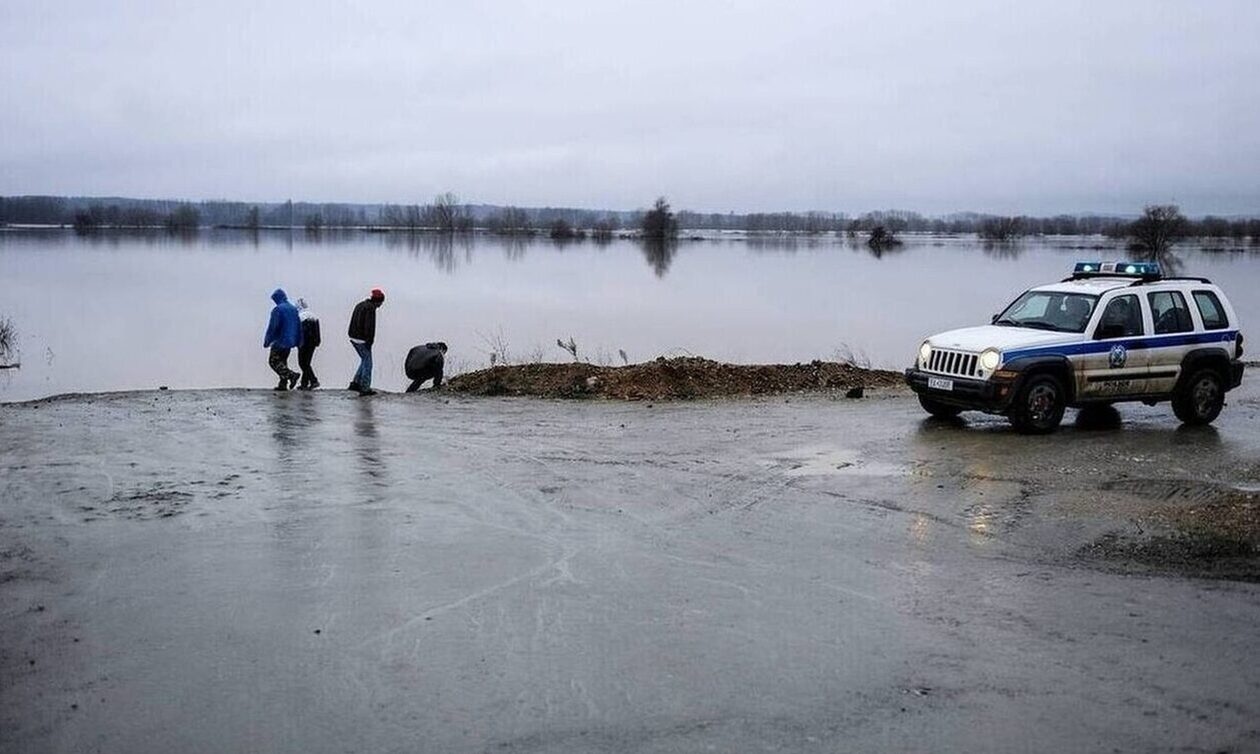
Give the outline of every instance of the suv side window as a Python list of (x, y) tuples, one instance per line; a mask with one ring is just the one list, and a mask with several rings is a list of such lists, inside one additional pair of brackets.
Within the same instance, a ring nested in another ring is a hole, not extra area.
[(1140, 336), (1144, 334), (1144, 328), (1140, 303), (1137, 295), (1127, 294), (1116, 297), (1109, 302), (1102, 315), (1094, 335), (1095, 340), (1125, 337)]
[(1194, 291), (1192, 295), (1200, 312), (1206, 330), (1224, 329), (1229, 326), (1228, 318), (1216, 295), (1210, 291)]
[(1194, 327), (1189, 310), (1183, 295), (1178, 291), (1160, 291), (1148, 294), (1154, 325), (1154, 334), (1158, 335), (1193, 331)]

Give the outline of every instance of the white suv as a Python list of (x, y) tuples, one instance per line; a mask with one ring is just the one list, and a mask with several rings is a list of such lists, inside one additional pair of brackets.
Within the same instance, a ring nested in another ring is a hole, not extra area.
[(1067, 280), (1027, 290), (987, 325), (935, 334), (921, 344), (915, 367), (906, 371), (906, 379), (929, 414), (948, 418), (970, 409), (1006, 415), (1019, 432), (1050, 433), (1061, 423), (1065, 408), (1138, 400), (1150, 405), (1169, 400), (1178, 419), (1188, 424), (1212, 423), (1223, 407), (1225, 393), (1241, 384), (1243, 340), (1235, 312), (1224, 293), (1206, 278), (1163, 278), (1157, 264), (1133, 262), (1080, 262)]

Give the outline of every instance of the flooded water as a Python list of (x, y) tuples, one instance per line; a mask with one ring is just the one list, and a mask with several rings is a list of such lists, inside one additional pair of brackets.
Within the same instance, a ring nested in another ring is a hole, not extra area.
[[(670, 355), (699, 355), (732, 362), (797, 362), (851, 355), (891, 369), (906, 366), (925, 334), (982, 322), (1029, 286), (1063, 278), (1076, 259), (1123, 258), (1125, 252), (1100, 238), (1049, 238), (987, 248), (973, 237), (909, 237), (905, 246), (876, 255), (863, 244), (832, 236), (805, 238), (714, 237), (654, 250), (630, 240), (557, 244), (545, 239), (516, 241), (490, 237), (352, 233), (307, 237), (303, 233), (207, 231), (184, 239), (163, 234), (78, 237), (68, 231), (0, 231), (0, 317), (9, 316), (18, 330), (21, 369), (0, 371), (0, 402), (78, 391), (273, 385), (261, 341), (275, 286), (306, 299), (321, 318), (324, 342), (314, 362), (326, 387), (345, 387), (357, 361), (344, 335), (351, 307), (377, 285), (389, 296), (378, 316), (375, 383), (386, 390), (403, 389), (402, 358), (411, 345), (435, 339), (451, 344), (448, 373), (488, 366), (491, 352), (506, 350), (510, 361), (571, 359), (555, 342), (573, 337), (583, 360), (613, 364)], [(1260, 320), (1260, 253), (1179, 249), (1180, 273), (1212, 277), (1229, 292), (1245, 326)]]

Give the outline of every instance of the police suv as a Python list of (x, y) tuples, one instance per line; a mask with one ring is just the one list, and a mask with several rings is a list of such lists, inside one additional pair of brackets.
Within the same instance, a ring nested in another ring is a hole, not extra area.
[(937, 417), (953, 417), (967, 409), (1005, 415), (1018, 431), (1048, 434), (1060, 424), (1066, 407), (1083, 407), (1138, 400), (1150, 405), (1169, 400), (1176, 416), (1187, 425), (1212, 423), (1223, 407), (1225, 393), (1241, 384), (1243, 343), (1237, 317), (1224, 293), (1205, 278), (1163, 277), (1158, 264), (1131, 262), (1080, 262), (1064, 281), (1027, 290), (986, 326), (954, 330), (931, 336), (921, 344), (915, 367), (906, 371), (906, 379), (927, 412)]

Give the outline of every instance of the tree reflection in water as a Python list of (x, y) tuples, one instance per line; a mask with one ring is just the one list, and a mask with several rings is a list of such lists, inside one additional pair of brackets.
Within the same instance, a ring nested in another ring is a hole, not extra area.
[(982, 242), (982, 249), (985, 255), (994, 259), (1009, 260), (1015, 260), (1019, 258), (1023, 251), (1023, 247), (1019, 240), (994, 241), (987, 240)]
[(429, 257), (441, 272), (448, 273), (454, 272), (458, 265), (459, 257), (462, 256), (465, 263), (470, 263), (474, 241), (470, 233), (431, 232), (392, 232), (385, 234), (385, 243), (388, 248), (405, 247), (411, 256), (418, 256), (422, 254)]
[(645, 257), (658, 278), (663, 278), (668, 271), (673, 259), (677, 253), (677, 240), (663, 239), (642, 239), (642, 249)]

